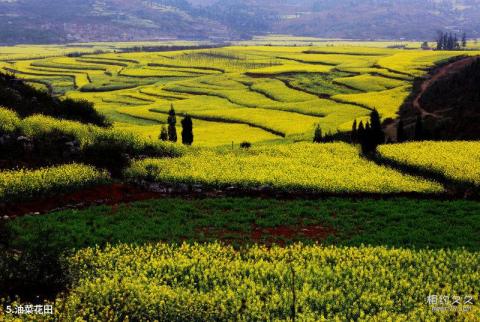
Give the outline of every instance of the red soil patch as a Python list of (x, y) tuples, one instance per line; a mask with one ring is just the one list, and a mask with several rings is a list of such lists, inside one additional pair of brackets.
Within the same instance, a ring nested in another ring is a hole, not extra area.
[(335, 236), (336, 232), (332, 227), (327, 227), (320, 225), (306, 225), (288, 226), (282, 225), (274, 227), (260, 227), (254, 224), (253, 224), (250, 232), (244, 232), (222, 229), (218, 229), (209, 227), (200, 229), (198, 231), (209, 237), (220, 239), (224, 241), (240, 241), (245, 240), (257, 243), (264, 243), (269, 244), (276, 243), (281, 245), (288, 241), (292, 241), (298, 239), (306, 239), (314, 241), (324, 241), (330, 236)]
[(11, 217), (15, 217), (27, 214), (40, 214), (67, 208), (84, 208), (89, 206), (102, 204), (107, 205), (112, 205), (112, 212), (116, 211), (117, 205), (123, 203), (146, 200), (158, 198), (163, 196), (162, 194), (148, 191), (136, 186), (125, 184), (112, 184), (108, 185), (104, 185), (87, 188), (77, 192), (45, 198), (27, 202), (21, 202), (12, 204), (8, 204), (0, 206), (0, 214)]

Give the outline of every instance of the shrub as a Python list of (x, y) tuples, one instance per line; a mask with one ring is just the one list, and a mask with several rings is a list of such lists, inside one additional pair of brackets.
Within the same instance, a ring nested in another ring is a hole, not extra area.
[(70, 99), (63, 100), (53, 97), (48, 93), (39, 90), (12, 76), (0, 73), (0, 101), (6, 107), (18, 113), (21, 117), (25, 117), (36, 114), (41, 114), (71, 120), (75, 120), (80, 122), (93, 124), (104, 127), (107, 127), (111, 125), (107, 118), (95, 109), (93, 103), (83, 100), (78, 101)]
[(240, 147), (244, 149), (248, 149), (252, 147), (252, 144), (249, 142), (242, 142), (240, 145)]

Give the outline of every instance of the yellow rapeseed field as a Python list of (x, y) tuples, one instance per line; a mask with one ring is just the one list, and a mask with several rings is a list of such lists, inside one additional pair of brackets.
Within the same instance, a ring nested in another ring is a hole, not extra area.
[[(480, 313), (478, 305), (465, 304), (467, 296), (476, 297), (480, 279), (479, 270), (479, 253), (462, 250), (413, 250), (378, 247), (333, 247), (294, 245), (285, 248), (254, 246), (240, 250), (214, 243), (215, 244), (173, 246), (166, 244), (139, 246), (124, 245), (108, 246), (104, 250), (88, 248), (80, 251), (68, 259), (69, 271), (73, 278), (73, 288), (63, 297), (58, 298), (53, 304), (55, 308), (54, 316), (45, 316), (41, 319), (68, 321), (137, 321), (144, 320), (169, 321), (307, 321), (475, 321)], [(443, 305), (437, 304), (441, 296), (449, 296), (452, 302)], [(455, 296), (462, 299), (457, 313), (452, 305)], [(433, 311), (434, 306), (446, 306), (449, 311)]]
[(414, 142), (402, 144), (386, 145), (380, 147), (379, 151), (384, 158), (391, 159), (397, 162), (427, 170), (436, 172), (448, 178), (458, 181), (471, 183), (480, 186), (480, 142)]
[(181, 158), (169, 159), (149, 159), (135, 162), (126, 172), (127, 177), (134, 179), (139, 178), (151, 178), (166, 183), (186, 183), (190, 184), (199, 183), (204, 185), (226, 187), (231, 185), (241, 187), (259, 187), (263, 185), (268, 185), (276, 189), (292, 191), (306, 191), (332, 193), (375, 193), (382, 194), (408, 192), (439, 193), (444, 190), (441, 185), (418, 178), (405, 175), (391, 169), (379, 166), (360, 157), (357, 149), (347, 144), (339, 143), (317, 145), (313, 144), (300, 143), (294, 144), (254, 148), (250, 150), (224, 149), (218, 152), (210, 149), (192, 150)]

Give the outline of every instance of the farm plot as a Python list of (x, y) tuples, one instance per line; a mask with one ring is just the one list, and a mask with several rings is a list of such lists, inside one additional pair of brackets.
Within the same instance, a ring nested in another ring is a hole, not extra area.
[[(310, 141), (314, 125), (318, 123), (324, 132), (348, 131), (353, 120), (366, 118), (371, 109), (378, 109), (383, 119), (395, 116), (400, 106), (408, 95), (413, 77), (422, 75), (426, 68), (438, 62), (465, 53), (459, 52), (430, 52), (344, 45), (335, 47), (239, 46), (211, 49), (172, 51), (166, 52), (139, 52), (94, 54), (89, 52), (85, 55), (70, 57), (58, 55), (21, 60), (5, 60), (0, 66), (4, 71), (15, 72), (18, 76), (46, 86), (57, 94), (90, 100), (96, 104), (96, 108), (126, 129), (128, 123), (133, 127), (165, 123), (165, 114), (172, 103), (179, 114), (189, 114), (194, 118), (197, 134), (195, 144), (212, 146), (225, 144), (224, 138), (209, 142), (220, 131), (211, 131), (213, 123), (236, 132), (239, 137), (247, 128), (249, 141), (261, 142), (272, 134), (289, 139), (291, 135)], [(150, 127), (133, 129), (145, 133)], [(252, 140), (254, 133), (259, 134), (259, 139)], [(152, 127), (151, 137), (157, 136)]]
[[(476, 268), (478, 264), (478, 253), (461, 250), (442, 251), (390, 249), (383, 247), (328, 247), (295, 245), (285, 248), (276, 246), (269, 248), (255, 246), (238, 251), (231, 247), (214, 243), (203, 245), (188, 245), (172, 246), (165, 244), (138, 246), (129, 245), (107, 246), (105, 250), (92, 248), (79, 251), (68, 259), (69, 270), (75, 278), (74, 287), (64, 300), (60, 299), (55, 303), (57, 320), (94, 319), (117, 320), (124, 316), (140, 320), (148, 312), (154, 312), (158, 321), (187, 320), (268, 320), (287, 321), (291, 319), (293, 305), (303, 308), (294, 314), (301, 321), (313, 321), (320, 317), (330, 320), (353, 320), (359, 317), (375, 320), (437, 320), (440, 315), (429, 308), (425, 300), (432, 292), (450, 292), (456, 294), (469, 294), (478, 284)], [(467, 320), (474, 320), (479, 308), (472, 305), (472, 310), (462, 315)], [(441, 314), (442, 318), (455, 319), (455, 312)], [(125, 298), (136, 298), (136, 305), (126, 305)], [(426, 282), (425, 275), (432, 276)], [(292, 301), (292, 292), (297, 295)], [(457, 268), (453, 274), (451, 267)], [(111, 299), (105, 304), (105, 298)], [(239, 307), (245, 308), (239, 312)]]
[(391, 169), (378, 166), (373, 163), (360, 158), (357, 149), (345, 144), (332, 144), (318, 145), (301, 143), (282, 146), (270, 146), (244, 151), (226, 149), (218, 152), (204, 149), (192, 151), (179, 159), (160, 160), (150, 159), (136, 162), (125, 172), (130, 179), (147, 178), (154, 178), (160, 182), (200, 184), (223, 187), (234, 185), (249, 188), (267, 185), (277, 189), (289, 191), (306, 191), (330, 193), (377, 193), (382, 194), (408, 192), (439, 193), (444, 190), (439, 184), (421, 179), (404, 175)]

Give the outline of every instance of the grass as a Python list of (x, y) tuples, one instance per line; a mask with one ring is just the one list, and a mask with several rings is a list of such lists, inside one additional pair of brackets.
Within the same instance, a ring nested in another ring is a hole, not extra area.
[(191, 151), (180, 158), (159, 160), (155, 159), (149, 159), (135, 162), (126, 172), (126, 176), (133, 180), (148, 179), (166, 183), (185, 183), (192, 184), (197, 183), (217, 187), (237, 186), (247, 188), (256, 188), (264, 185), (268, 185), (275, 189), (292, 192), (304, 191), (322, 193), (341, 194), (364, 193), (384, 194), (401, 193), (440, 193), (444, 190), (440, 184), (405, 175), (388, 168), (379, 166), (360, 157), (357, 149), (347, 144), (339, 143), (318, 145), (314, 144), (299, 143), (289, 145), (260, 147), (249, 150), (225, 149), (218, 151), (203, 149)]
[[(480, 238), (476, 232), (480, 229), (480, 204), (472, 201), (448, 201), (401, 199), (378, 200), (362, 199), (358, 200), (331, 198), (320, 200), (284, 200), (247, 198), (197, 199), (190, 200), (173, 198), (131, 203), (113, 208), (109, 206), (98, 206), (80, 210), (64, 210), (41, 216), (20, 217), (8, 223), (7, 228), (10, 239), (8, 243), (13, 247), (21, 249), (40, 244), (59, 253), (69, 249), (77, 249), (121, 243), (138, 244), (163, 241), (178, 242), (185, 240), (207, 242), (222, 240), (238, 243), (269, 242), (289, 243), (301, 241), (307, 243), (315, 242), (319, 237), (322, 243), (357, 247), (361, 245), (442, 249), (446, 248), (455, 249), (464, 247), (472, 251), (480, 251)], [(297, 228), (301, 232), (291, 236), (276, 235), (267, 231), (257, 240), (252, 238), (252, 232), (258, 227), (262, 229), (274, 228), (279, 226)], [(302, 234), (300, 229), (318, 225), (325, 227), (327, 233), (321, 236)], [(49, 245), (44, 244), (46, 233), (49, 237)]]

